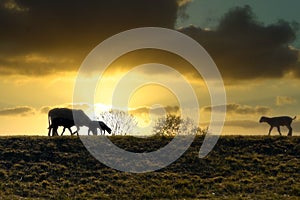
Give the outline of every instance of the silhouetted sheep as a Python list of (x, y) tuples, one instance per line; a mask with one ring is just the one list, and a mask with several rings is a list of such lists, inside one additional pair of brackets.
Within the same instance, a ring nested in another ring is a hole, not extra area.
[[(77, 132), (77, 136), (80, 128), (79, 126), (85, 126), (89, 127), (89, 126), (91, 122), (90, 118), (81, 110), (72, 109), (66, 108), (56, 108), (49, 110), (48, 115), (49, 129), (48, 136), (50, 136), (51, 130), (52, 129), (56, 131), (51, 135), (58, 135), (57, 131), (57, 127), (60, 126), (64, 126), (64, 131), (66, 127), (70, 129), (72, 123), (74, 127), (74, 119), (76, 122)], [(52, 126), (53, 122), (54, 121), (57, 119), (55, 126), (53, 124)], [(93, 135), (94, 133), (94, 129), (92, 129)]]
[(73, 133), (71, 129), (72, 126), (75, 126), (74, 120), (63, 118), (54, 118), (52, 121), (52, 122), (48, 129), (49, 129), (48, 135), (50, 136), (51, 129), (52, 129), (53, 137), (54, 135), (58, 136), (57, 130), (59, 126), (63, 126), (64, 127), (62, 132), (61, 135), (62, 136), (65, 131), (66, 127), (68, 129), (72, 136), (73, 135), (74, 135), (76, 132), (78, 136), (78, 128), (76, 125), (77, 129), (74, 133)]
[(288, 136), (292, 136), (292, 129), (291, 124), (294, 119), (296, 119), (296, 115), (294, 118), (292, 118), (288, 116), (282, 116), (269, 118), (269, 117), (262, 116), (259, 121), (260, 123), (265, 122), (269, 124), (270, 126), (269, 132), (268, 134), (269, 136), (271, 132), (273, 128), (273, 127), (277, 127), (277, 129), (280, 135), (282, 135), (280, 131), (280, 126), (285, 126), (289, 129)]
[(93, 134), (93, 135), (97, 135), (97, 128), (101, 129), (100, 130), (100, 134), (102, 135), (102, 132), (105, 136), (105, 131), (107, 131), (110, 135), (112, 130), (110, 130), (112, 129), (108, 127), (104, 122), (100, 121), (91, 121), (90, 126), (89, 124), (88, 136), (91, 130)]

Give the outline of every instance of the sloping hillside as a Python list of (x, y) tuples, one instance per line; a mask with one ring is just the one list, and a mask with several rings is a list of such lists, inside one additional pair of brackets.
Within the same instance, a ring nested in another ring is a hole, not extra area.
[[(164, 169), (154, 172), (139, 174), (135, 174), (120, 172), (105, 166), (96, 160), (90, 155), (77, 137), (58, 137), (54, 138), (44, 137), (0, 137), (0, 199), (18, 199), (24, 197), (30, 199), (108, 199), (113, 198), (124, 199), (192, 199), (196, 198), (235, 199), (300, 199), (300, 137), (255, 137), (227, 136), (221, 137), (214, 149), (205, 159), (199, 159), (197, 155), (204, 137), (197, 137), (192, 145), (186, 153), (174, 163)], [(151, 151), (167, 144), (171, 139), (159, 137), (146, 139), (141, 139), (130, 137), (110, 137), (113, 142), (123, 148), (133, 151)]]

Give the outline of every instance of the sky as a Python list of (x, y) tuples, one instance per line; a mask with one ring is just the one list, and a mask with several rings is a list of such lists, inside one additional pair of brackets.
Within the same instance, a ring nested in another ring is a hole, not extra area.
[[(48, 0), (0, 0), (0, 87), (1, 91), (0, 106), (0, 135), (47, 135), (48, 128), (47, 111), (55, 107), (70, 107), (73, 103), (73, 91), (81, 64), (89, 53), (99, 44), (110, 37), (123, 31), (140, 27), (162, 27), (178, 31), (192, 38), (204, 47), (216, 64), (224, 81), (227, 99), (227, 114), (223, 134), (259, 135), (267, 134), (269, 128), (267, 124), (258, 123), (260, 116), (299, 116), (293, 123), (294, 135), (300, 135), (300, 97), (299, 91), (300, 75), (300, 36), (299, 32), (300, 14), (298, 10), (300, 2), (296, 0), (268, 0), (264, 1), (254, 0), (131, 0), (102, 0), (96, 1), (62, 0), (58, 1)], [(186, 60), (170, 52), (154, 49), (144, 49), (122, 55), (111, 64), (99, 82), (94, 97), (96, 115), (108, 109), (112, 106), (126, 108), (145, 125), (152, 123), (159, 110), (175, 112), (180, 103), (170, 89), (156, 84), (141, 86), (133, 91), (119, 91), (117, 101), (111, 102), (115, 89), (124, 76), (128, 78), (123, 85), (128, 89), (144, 80), (154, 81), (167, 80), (186, 96), (181, 82), (176, 74), (170, 74), (155, 64), (145, 66), (136, 71), (134, 67), (149, 63), (159, 63), (177, 70), (189, 82), (196, 93), (199, 103), (199, 108), (190, 108), (200, 110), (200, 127), (206, 127), (210, 120), (210, 96), (203, 79)], [(85, 74), (85, 84), (88, 89), (91, 83), (99, 78), (99, 74), (95, 72)], [(92, 107), (84, 102), (77, 102), (76, 107), (90, 112)], [(133, 94), (127, 100), (128, 93)], [(286, 134), (287, 129), (281, 129)], [(276, 129), (272, 135), (277, 135)], [(83, 97), (86, 91), (82, 91)]]

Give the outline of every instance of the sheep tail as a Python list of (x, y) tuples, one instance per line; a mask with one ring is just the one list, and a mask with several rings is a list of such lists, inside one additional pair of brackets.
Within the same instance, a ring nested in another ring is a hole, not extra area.
[(296, 117), (295, 115), (294, 118), (291, 119), (294, 120), (296, 119)]

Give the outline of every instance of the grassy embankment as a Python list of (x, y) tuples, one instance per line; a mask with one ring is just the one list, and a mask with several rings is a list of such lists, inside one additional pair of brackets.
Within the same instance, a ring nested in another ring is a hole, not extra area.
[[(197, 137), (187, 152), (179, 159), (168, 167), (155, 172), (136, 174), (120, 172), (105, 166), (96, 160), (90, 155), (77, 137), (58, 137), (54, 138), (42, 137), (0, 137), (0, 199), (18, 199), (22, 197), (30, 199), (107, 199), (111, 198), (118, 199), (192, 199), (196, 198), (235, 199), (300, 199), (300, 137), (259, 137), (223, 136), (219, 141), (211, 153), (204, 159), (199, 159), (197, 155), (204, 137)], [(167, 144), (170, 138), (157, 138), (141, 139), (130, 137), (111, 137), (112, 141), (119, 146), (128, 150), (151, 151)]]

